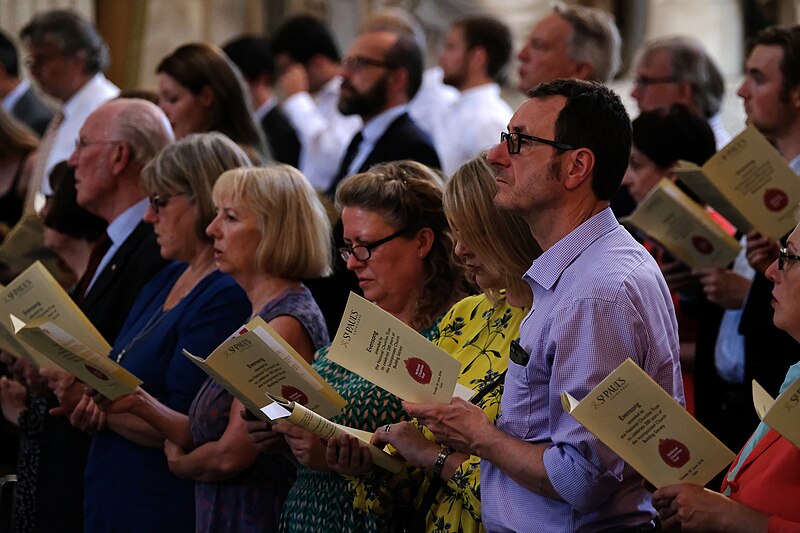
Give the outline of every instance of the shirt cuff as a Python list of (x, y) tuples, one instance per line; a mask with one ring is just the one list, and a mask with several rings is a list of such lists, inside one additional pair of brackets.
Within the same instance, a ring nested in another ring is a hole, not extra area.
[(544, 468), (552, 485), (561, 498), (572, 507), (585, 515), (598, 509), (603, 503), (607, 501), (622, 479), (611, 472), (600, 472), (598, 468), (571, 446), (562, 444), (549, 447), (544, 453), (543, 458)]

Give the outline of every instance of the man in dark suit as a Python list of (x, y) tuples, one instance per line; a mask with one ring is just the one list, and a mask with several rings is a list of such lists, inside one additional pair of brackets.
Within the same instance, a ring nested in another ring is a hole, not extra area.
[(3, 107), (18, 119), (27, 125), (40, 136), (42, 136), (53, 116), (53, 110), (36, 94), (28, 80), (19, 78), (18, 49), (5, 33), (0, 32), (0, 97)]
[[(357, 37), (342, 64), (341, 73), (342, 81), (338, 109), (345, 115), (360, 115), (365, 125), (352, 139), (333, 183), (326, 194), (333, 198), (336, 187), (346, 176), (367, 170), (374, 164), (405, 159), (414, 160), (435, 168), (440, 166), (438, 156), (428, 135), (420, 129), (407, 112), (407, 105), (417, 92), (421, 84), (423, 67), (422, 56), (418, 46), (409, 36), (386, 31), (374, 31), (368, 30)], [(346, 265), (337, 254), (333, 275), (327, 278), (306, 281), (325, 317), (331, 336), (335, 334), (350, 291), (361, 294), (355, 275), (346, 269)], [(340, 220), (334, 227), (334, 244), (336, 248), (344, 246), (342, 225)]]
[(346, 176), (367, 170), (372, 165), (393, 160), (410, 159), (436, 168), (440, 167), (439, 160), (429, 136), (420, 129), (407, 112), (408, 103), (417, 92), (421, 84), (423, 67), (422, 54), (417, 45), (409, 36), (387, 31), (367, 31), (357, 37), (342, 64), (341, 74), (342, 80), (339, 109), (344, 115), (359, 115), (365, 125), (352, 139), (339, 168), (338, 174), (327, 194), (333, 196), (337, 184)]
[(254, 109), (255, 120), (261, 125), (271, 149), (273, 157), (278, 161), (297, 167), (299, 163), (300, 143), (297, 134), (278, 103), (272, 88), (275, 77), (275, 67), (270, 45), (268, 39), (246, 36), (229, 42), (222, 48), (227, 56), (240, 70), (247, 83)]
[[(108, 342), (112, 345), (142, 287), (167, 263), (162, 257), (151, 226), (141, 221), (148, 204), (139, 185), (140, 172), (174, 137), (167, 118), (157, 106), (144, 100), (118, 99), (106, 103), (89, 115), (80, 131), (78, 142), (68, 163), (75, 168), (77, 200), (80, 205), (109, 222), (106, 239), (98, 245), (85, 275), (79, 282), (74, 295), (82, 310)], [(83, 474), (91, 436), (71, 426), (68, 418), (45, 415), (41, 432), (36, 436), (39, 443), (39, 469), (36, 481), (36, 531), (82, 532)], [(61, 399), (63, 412), (70, 413), (83, 393), (83, 385), (62, 373), (59, 379), (68, 391)], [(53, 398), (47, 406), (57, 406)]]

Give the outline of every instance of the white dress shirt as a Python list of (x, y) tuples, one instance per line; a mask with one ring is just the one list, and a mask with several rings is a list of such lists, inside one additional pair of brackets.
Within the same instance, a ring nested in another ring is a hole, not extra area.
[[(119, 94), (119, 89), (99, 72), (67, 101), (61, 107), (63, 119), (54, 139), (51, 149), (47, 155), (44, 170), (44, 176), (49, 177), (51, 170), (57, 163), (69, 159), (75, 148), (75, 142), (79, 135), (79, 131), (88, 115), (101, 105)], [(46, 196), (50, 195), (52, 191), (48, 179), (42, 179), (41, 192)]]
[(493, 82), (462, 91), (458, 99), (451, 105), (439, 111), (439, 117), (433, 135), (433, 140), (441, 162), (443, 172), (448, 176), (452, 175), (460, 166), (476, 156), (483, 150), (490, 148), (499, 142), (500, 133), (505, 131), (513, 113), (511, 107), (500, 97), (500, 87)]
[(308, 92), (302, 92), (292, 95), (283, 102), (283, 110), (297, 133), (301, 146), (299, 161), (299, 168), (317, 190), (325, 191), (329, 188), (337, 174), (342, 159), (350, 141), (363, 124), (357, 115), (345, 116), (338, 111), (341, 77), (337, 76), (324, 85), (313, 99)]
[(421, 85), (417, 93), (409, 104), (409, 114), (416, 124), (433, 139), (437, 118), (442, 109), (447, 108), (459, 99), (459, 91), (451, 86), (444, 84), (443, 79), (443, 72), (440, 66), (435, 66), (424, 71)]
[(23, 95), (30, 87), (30, 81), (26, 79), (22, 79), (15, 88), (10, 91), (2, 100), (2, 107), (10, 113), (16, 104)]
[(725, 127), (722, 121), (721, 114), (718, 114), (708, 119), (708, 123), (714, 134), (716, 146), (716, 149), (719, 150), (729, 143), (732, 139), (732, 137)]

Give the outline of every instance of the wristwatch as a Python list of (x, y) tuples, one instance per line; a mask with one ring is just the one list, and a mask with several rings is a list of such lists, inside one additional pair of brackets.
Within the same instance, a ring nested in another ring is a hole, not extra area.
[(450, 447), (443, 447), (437, 456), (437, 457), (433, 466), (433, 472), (434, 476), (438, 477), (440, 476), (447, 457), (454, 452), (454, 449)]

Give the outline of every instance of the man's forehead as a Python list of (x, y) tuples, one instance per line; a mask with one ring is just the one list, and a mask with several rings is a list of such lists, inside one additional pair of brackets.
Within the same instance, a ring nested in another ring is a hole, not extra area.
[(764, 66), (770, 64), (775, 64), (776, 66), (782, 61), (784, 53), (783, 49), (777, 45), (760, 45), (755, 46), (747, 58), (747, 66)]
[(666, 75), (668, 75), (672, 68), (672, 56), (668, 49), (662, 48), (658, 48), (648, 53), (644, 54), (638, 65), (640, 69), (643, 68), (652, 71), (662, 72)]
[(509, 123), (508, 127), (509, 131), (527, 133), (543, 133), (552, 132), (554, 127), (556, 118), (566, 102), (566, 98), (562, 96), (550, 96), (543, 98), (532, 98), (527, 100), (517, 109)]
[(545, 41), (551, 44), (562, 41), (565, 45), (571, 37), (572, 31), (572, 27), (564, 17), (555, 12), (552, 12), (537, 23), (532, 29), (529, 36), (530, 40), (536, 40)]
[(350, 49), (350, 55), (357, 55), (383, 56), (388, 50), (397, 40), (397, 35), (390, 32), (380, 31), (362, 33), (357, 37)]

